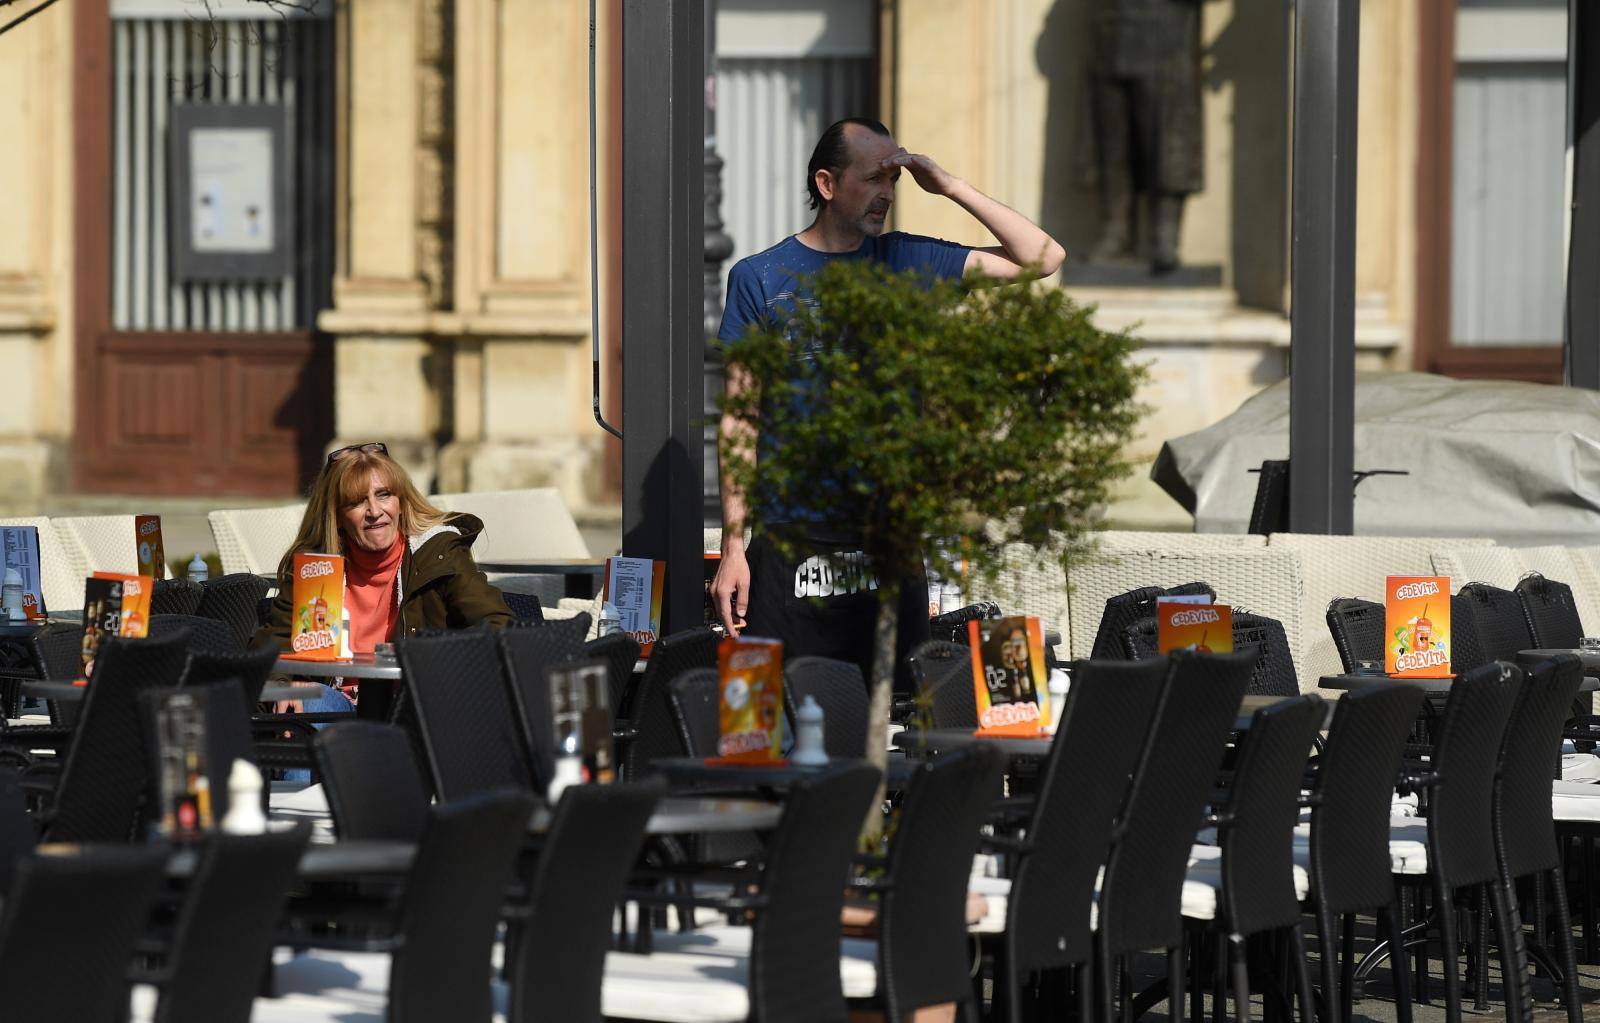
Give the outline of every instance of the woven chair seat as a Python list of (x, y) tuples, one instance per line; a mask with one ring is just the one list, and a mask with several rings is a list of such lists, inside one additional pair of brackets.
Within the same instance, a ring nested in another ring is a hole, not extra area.
[(1600, 756), (1587, 753), (1563, 753), (1561, 764), (1561, 781), (1594, 783), (1600, 781)]
[(1552, 802), (1554, 819), (1559, 823), (1600, 823), (1600, 785), (1593, 783), (1561, 780), (1552, 782)]
[[(1192, 849), (1181, 896), (1183, 917), (1193, 920), (1215, 920), (1222, 887), (1221, 848), (1207, 844), (1196, 844)], [(1297, 856), (1293, 871), (1297, 899), (1303, 902), (1308, 898), (1310, 889), (1308, 846), (1304, 858)]]

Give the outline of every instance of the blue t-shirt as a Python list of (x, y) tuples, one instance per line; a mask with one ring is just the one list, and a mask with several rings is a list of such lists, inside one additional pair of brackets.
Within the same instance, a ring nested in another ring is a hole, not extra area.
[[(762, 252), (741, 259), (729, 273), (726, 304), (717, 338), (726, 342), (738, 340), (751, 323), (776, 321), (809, 299), (797, 278), (816, 273), (832, 260), (872, 259), (883, 263), (894, 272), (917, 270), (935, 279), (960, 279), (971, 248), (945, 240), (893, 231), (879, 236), (867, 236), (855, 251), (832, 253), (813, 250), (791, 236)], [(823, 515), (806, 508), (769, 506), (762, 511), (767, 523), (803, 522), (822, 523)], [(816, 481), (817, 491), (837, 493), (848, 486), (848, 468)], [(774, 449), (774, 439), (764, 433), (758, 435), (757, 458)], [(797, 359), (807, 358), (803, 345), (794, 353)], [(809, 395), (797, 400), (809, 402)]]
[(793, 310), (796, 302), (806, 298), (797, 281), (800, 276), (813, 274), (833, 260), (871, 259), (883, 263), (894, 273), (917, 269), (937, 279), (957, 279), (962, 276), (970, 248), (945, 240), (893, 231), (879, 236), (867, 236), (856, 250), (845, 252), (823, 252), (810, 248), (791, 236), (764, 251), (741, 259), (729, 272), (726, 302), (718, 336), (721, 341), (736, 341), (750, 323), (771, 318)]

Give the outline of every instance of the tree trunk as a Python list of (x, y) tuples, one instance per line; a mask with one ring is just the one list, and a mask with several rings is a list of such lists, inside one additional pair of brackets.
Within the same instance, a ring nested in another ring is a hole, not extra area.
[(900, 585), (896, 584), (881, 585), (878, 594), (879, 603), (875, 631), (875, 644), (866, 743), (866, 760), (881, 772), (876, 796), (871, 805), (861, 833), (862, 848), (875, 850), (883, 830), (882, 805), (886, 789), (885, 775), (888, 759), (886, 742), (893, 688), (900, 594)]

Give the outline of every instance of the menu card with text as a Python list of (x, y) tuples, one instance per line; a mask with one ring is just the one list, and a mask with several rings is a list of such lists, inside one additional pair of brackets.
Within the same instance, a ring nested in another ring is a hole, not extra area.
[(612, 557), (607, 559), (606, 575), (601, 599), (611, 603), (618, 611), (622, 630), (640, 644), (642, 657), (648, 658), (660, 632), (665, 562), (640, 558)]
[(47, 616), (42, 593), (40, 543), (37, 526), (0, 527), (0, 547), (3, 547), (4, 568), (17, 570), (22, 577), (23, 589), (23, 609), (28, 621), (41, 621)]
[(345, 565), (342, 556), (302, 552), (293, 555), (292, 607), (290, 642), (291, 652), (286, 657), (303, 660), (330, 661), (349, 657), (349, 639), (344, 630), (344, 605)]
[(83, 681), (90, 679), (102, 639), (107, 636), (141, 638), (147, 635), (153, 586), (153, 578), (98, 572), (85, 581), (84, 631), (80, 649)]
[(1050, 723), (1048, 679), (1040, 620), (1035, 616), (1014, 616), (996, 619), (968, 621), (968, 630), (979, 726), (976, 735), (1037, 735)]
[(1450, 579), (1444, 577), (1388, 576), (1385, 588), (1385, 669), (1387, 674), (1400, 677), (1447, 678), (1452, 675), (1450, 663), (1451, 637), (1450, 606)]
[(165, 577), (165, 560), (161, 521), (159, 515), (140, 515), (135, 517), (136, 551), (137, 562), (140, 574), (154, 579), (161, 579)]
[(1232, 652), (1232, 606), (1207, 602), (1197, 602), (1160, 598), (1157, 603), (1157, 640), (1159, 653), (1164, 654), (1179, 650), (1192, 650), (1203, 653)]

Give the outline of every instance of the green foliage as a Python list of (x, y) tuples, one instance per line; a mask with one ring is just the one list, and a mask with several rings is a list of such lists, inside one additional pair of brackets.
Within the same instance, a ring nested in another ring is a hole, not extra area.
[[(1134, 397), (1146, 371), (1130, 359), (1137, 344), (1127, 333), (1098, 330), (1086, 308), (1074, 304), (1058, 289), (1035, 284), (974, 288), (985, 281), (932, 283), (916, 273), (894, 274), (876, 262), (839, 260), (801, 283), (814, 298), (784, 322), (754, 329), (724, 349), (729, 374), (745, 373), (754, 386), (723, 400), (723, 412), (760, 433), (759, 459), (741, 458), (732, 438), (723, 437), (723, 471), (745, 493), (751, 527), (761, 531), (763, 509), (795, 506), (819, 512), (835, 527), (859, 529), (880, 581), (899, 579), (918, 568), (925, 554), (944, 573), (943, 553), (924, 543), (925, 538), (962, 536), (968, 564), (991, 576), (1004, 565), (1005, 547), (1018, 541), (1063, 560), (1076, 550), (1113, 481), (1128, 471), (1120, 456), (1142, 412)], [(782, 532), (768, 532), (782, 548)]]

